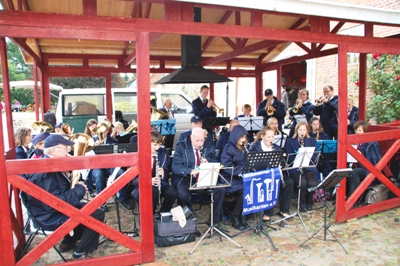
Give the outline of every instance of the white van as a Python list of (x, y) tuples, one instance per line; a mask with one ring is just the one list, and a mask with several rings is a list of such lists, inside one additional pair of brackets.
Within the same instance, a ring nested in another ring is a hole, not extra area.
[[(105, 88), (92, 88), (88, 89), (65, 89), (60, 92), (59, 101), (57, 105), (56, 114), (57, 122), (67, 123), (73, 128), (75, 133), (83, 132), (86, 124), (87, 120), (93, 118), (100, 122), (106, 118), (106, 103)], [(190, 120), (193, 115), (192, 105), (191, 104), (192, 100), (186, 95), (178, 89), (159, 89), (151, 88), (149, 101), (155, 102), (158, 109), (163, 106), (163, 100), (168, 97), (172, 100), (175, 119), (176, 119), (176, 126), (175, 143), (181, 133), (190, 129)], [(124, 117), (129, 123), (133, 119), (137, 121), (137, 88), (112, 88), (113, 113), (113, 123), (115, 120), (115, 110), (122, 111)]]

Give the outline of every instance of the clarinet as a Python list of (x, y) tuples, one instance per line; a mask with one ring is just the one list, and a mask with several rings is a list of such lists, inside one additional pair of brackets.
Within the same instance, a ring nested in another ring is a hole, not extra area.
[(156, 178), (157, 176), (160, 180), (159, 179), (158, 192), (158, 204), (161, 205), (161, 178), (162, 177), (158, 176), (158, 171), (160, 167), (159, 164), (158, 156), (158, 152), (155, 153), (156, 159)]
[(246, 153), (249, 153), (249, 151), (245, 142), (243, 142), (242, 145)]

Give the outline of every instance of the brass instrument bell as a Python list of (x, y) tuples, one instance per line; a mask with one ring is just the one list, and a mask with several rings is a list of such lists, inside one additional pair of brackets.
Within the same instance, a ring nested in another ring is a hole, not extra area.
[(136, 131), (136, 133), (138, 129), (138, 125), (137, 123), (133, 118), (132, 121), (128, 128), (125, 129), (124, 132), (126, 134), (130, 133), (132, 131)]
[(98, 138), (101, 144), (102, 143), (104, 142), (103, 133), (109, 129), (108, 125), (106, 124), (108, 123), (103, 122), (101, 123), (91, 131), (96, 134), (97, 134)]
[(33, 125), (31, 125), (34, 130), (38, 130), (40, 134), (41, 133), (47, 131), (53, 131), (53, 127), (50, 123), (42, 121), (36, 121), (31, 124)]
[(168, 114), (154, 107), (151, 107), (151, 121), (160, 120), (167, 116), (168, 116)]
[(73, 130), (70, 126), (69, 124), (65, 123), (64, 122), (61, 126), (61, 130), (67, 135), (71, 135), (73, 134)]
[[(93, 138), (86, 134), (82, 133), (77, 133), (73, 135), (68, 139), (74, 142), (74, 145), (72, 146), (71, 147), (74, 152), (74, 156), (82, 156), (87, 152), (93, 149), (94, 147), (94, 142)], [(77, 184), (79, 183), (80, 174), (80, 170), (73, 170), (71, 181), (71, 188), (72, 188)]]

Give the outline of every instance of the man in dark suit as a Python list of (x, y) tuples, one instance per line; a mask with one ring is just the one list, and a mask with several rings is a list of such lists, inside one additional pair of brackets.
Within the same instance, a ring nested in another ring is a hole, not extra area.
[(316, 104), (313, 113), (320, 116), (320, 120), (324, 130), (327, 134), (330, 139), (337, 138), (337, 126), (335, 128), (335, 124), (337, 125), (337, 121), (338, 101), (338, 96), (334, 94), (334, 90), (332, 86), (326, 85), (323, 89), (324, 96), (319, 99)]
[(162, 118), (164, 119), (174, 119), (174, 113), (172, 109), (172, 100), (168, 97), (163, 100), (163, 107), (159, 109), (161, 111), (167, 114), (168, 115)]
[[(192, 178), (192, 186), (197, 182), (196, 177), (199, 173), (198, 167), (201, 162), (216, 162), (215, 153), (215, 149), (208, 147), (204, 140), (204, 131), (200, 128), (194, 128), (191, 135), (183, 141), (178, 142), (175, 148), (175, 152), (172, 163), (172, 171), (173, 175), (172, 180), (172, 185), (177, 189), (177, 194), (178, 202), (184, 206), (187, 206), (193, 212), (193, 208), (190, 199), (193, 190), (189, 190), (190, 185), (190, 181)], [(214, 189), (213, 218), (214, 225), (219, 229), (221, 229), (219, 222), (220, 212), (224, 198), (225, 192), (225, 188), (217, 188), (219, 189)], [(206, 192), (206, 190), (196, 190), (197, 193)]]
[(282, 131), (282, 127), (286, 113), (284, 104), (277, 99), (278, 98), (273, 95), (273, 91), (270, 89), (266, 89), (264, 93), (265, 97), (265, 100), (264, 100), (258, 104), (257, 110), (257, 114), (258, 116), (262, 116), (264, 117), (263, 122), (263, 126), (267, 125), (267, 122), (270, 117), (275, 117), (278, 121), (278, 127), (280, 131)]
[(209, 94), (209, 87), (205, 85), (203, 85), (200, 90), (200, 94), (199, 97), (192, 101), (192, 104), (194, 115), (200, 117), (203, 121), (207, 119), (216, 117), (217, 115), (216, 111), (213, 109), (214, 101), (210, 99), (207, 99), (207, 98)]
[(355, 124), (358, 120), (358, 107), (354, 106), (353, 103), (353, 99), (351, 98), (348, 99), (348, 104), (347, 108), (348, 116), (347, 122), (348, 128), (348, 134), (355, 134), (354, 126)]

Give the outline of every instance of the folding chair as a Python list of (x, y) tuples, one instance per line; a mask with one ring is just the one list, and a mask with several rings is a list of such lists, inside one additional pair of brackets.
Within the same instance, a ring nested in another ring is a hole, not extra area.
[[(43, 227), (31, 213), (28, 199), (28, 195), (25, 192), (21, 191), (20, 194), (20, 198), (27, 211), (28, 217), (26, 224), (25, 222), (24, 230), (24, 234), (28, 236), (29, 236), (28, 239), (23, 247), (19, 256), (18, 255), (18, 260), (20, 260), (26, 252), (34, 239), (37, 235), (42, 235), (46, 237), (52, 233), (54, 232), (45, 230), (44, 229)], [(54, 249), (62, 259), (65, 263), (67, 261), (61, 253), (57, 248), (56, 246), (53, 246)]]

